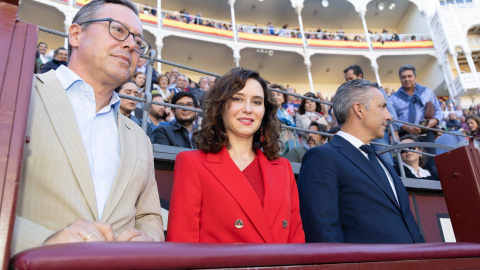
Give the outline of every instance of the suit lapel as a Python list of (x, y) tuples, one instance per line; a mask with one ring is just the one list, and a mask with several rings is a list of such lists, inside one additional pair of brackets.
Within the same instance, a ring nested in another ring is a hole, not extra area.
[(97, 210), (95, 193), (87, 155), (85, 148), (73, 109), (64, 89), (58, 80), (54, 72), (53, 71), (36, 76), (42, 83), (36, 83), (37, 91), (45, 106), (49, 118), (67, 157), (73, 172), (80, 188), (87, 201), (89, 208), (96, 220), (98, 220), (98, 215)]
[(258, 156), (264, 182), (265, 190), (265, 195), (263, 209), (268, 222), (270, 228), (272, 227), (275, 220), (281, 208), (284, 198), (285, 200), (286, 182), (290, 179), (285, 179), (285, 168), (279, 165), (279, 160), (270, 161), (267, 159), (261, 150), (257, 150), (257, 158)]
[(226, 148), (225, 147), (217, 154), (207, 154), (207, 158), (204, 164), (207, 168), (233, 197), (245, 213), (250, 219), (260, 234), (266, 242), (273, 242), (273, 237), (262, 207), (260, 200), (254, 190), (230, 157)]
[(136, 156), (136, 148), (134, 132), (132, 126), (134, 123), (125, 121), (128, 119), (118, 112), (117, 120), (121, 152), (120, 161), (116, 176), (106, 203), (102, 219), (103, 222), (107, 221), (112, 214), (124, 193), (127, 186), (130, 180), (135, 166)]
[(340, 136), (335, 136), (331, 142), (333, 147), (337, 148), (339, 152), (349, 160), (369, 177), (385, 194), (398, 208), (398, 203), (394, 196), (393, 192), (389, 184), (384, 182), (378, 174), (365, 156), (355, 147), (349, 142)]

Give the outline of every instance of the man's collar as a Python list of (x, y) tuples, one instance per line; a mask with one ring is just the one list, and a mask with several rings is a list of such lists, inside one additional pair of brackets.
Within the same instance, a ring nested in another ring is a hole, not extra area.
[(336, 135), (337, 135), (343, 138), (349, 142), (354, 146), (357, 148), (361, 148), (360, 147), (365, 144), (361, 141), (361, 140), (350, 134), (343, 131), (338, 131)]
[(84, 82), (76, 73), (67, 67), (62, 65), (55, 70), (55, 73), (61, 84), (64, 89), (67, 90), (76, 82), (80, 81)]

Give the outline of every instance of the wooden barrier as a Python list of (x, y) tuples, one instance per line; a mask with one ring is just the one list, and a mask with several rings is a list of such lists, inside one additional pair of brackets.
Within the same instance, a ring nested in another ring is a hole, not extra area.
[(15, 209), (17, 185), (20, 175), (23, 152), (23, 146), (26, 139), (25, 133), (35, 60), (35, 52), (37, 37), (37, 26), (17, 21), (18, 0), (0, 0), (0, 118), (0, 194), (1, 198), (0, 211), (0, 258), (1, 269), (7, 269), (10, 255), (10, 246)]

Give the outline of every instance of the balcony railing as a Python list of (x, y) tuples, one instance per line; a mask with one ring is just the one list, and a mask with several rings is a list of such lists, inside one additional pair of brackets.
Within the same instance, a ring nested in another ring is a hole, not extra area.
[[(162, 27), (205, 34), (232, 39), (234, 39), (232, 22), (223, 21), (204, 17), (199, 13), (195, 15), (183, 13), (176, 11), (161, 10), (160, 17)], [(238, 38), (242, 41), (247, 41), (260, 42), (298, 46), (303, 46), (300, 29), (281, 28), (277, 28), (273, 26), (261, 26), (245, 24), (237, 24)], [(307, 31), (304, 32), (309, 47), (338, 48), (361, 49), (368, 50), (368, 44), (364, 33), (336, 33), (329, 31)], [(429, 34), (381, 33), (374, 33), (369, 35), (372, 43), (373, 49), (414, 49), (433, 48), (433, 43)], [(155, 7), (135, 3), (140, 13), (139, 16), (142, 22), (153, 25), (157, 25), (159, 19), (158, 12)], [(92, 0), (73, 0), (77, 6), (83, 6)], [(60, 1), (69, 3), (68, 0), (58, 0)]]

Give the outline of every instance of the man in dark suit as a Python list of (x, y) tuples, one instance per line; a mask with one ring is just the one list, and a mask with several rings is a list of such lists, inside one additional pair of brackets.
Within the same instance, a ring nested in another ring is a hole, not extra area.
[(404, 186), (392, 167), (373, 151), (369, 145), (370, 141), (383, 137), (386, 126), (391, 117), (386, 107), (386, 102), (377, 84), (363, 79), (347, 81), (338, 88), (333, 103), (334, 113), (341, 127), (340, 131), (328, 143), (310, 150), (305, 154), (298, 179), (298, 185), (300, 200), (300, 210), (307, 242), (387, 243), (420, 243), (424, 240), (409, 208), (408, 196)]

